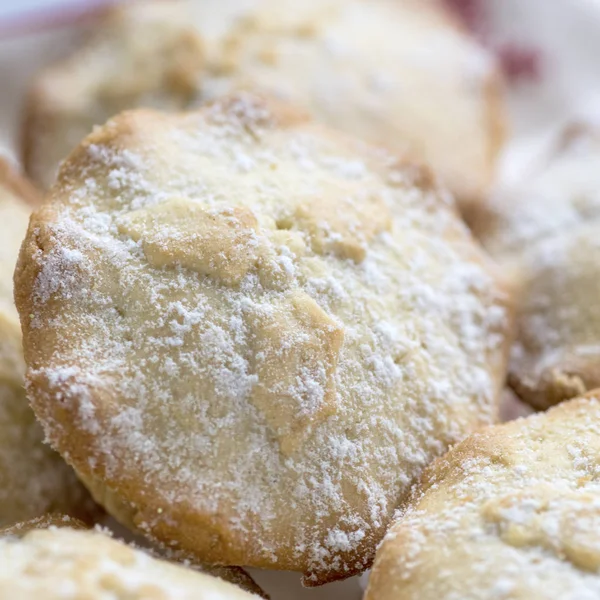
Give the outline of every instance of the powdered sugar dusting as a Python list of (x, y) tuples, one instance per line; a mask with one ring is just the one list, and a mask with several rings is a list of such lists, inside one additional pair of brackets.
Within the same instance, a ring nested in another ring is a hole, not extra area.
[(415, 491), (412, 500), (381, 546), (382, 563), (375, 564), (366, 598), (386, 600), (397, 597), (390, 593), (401, 584), (406, 600), (435, 597), (445, 600), (471, 599), (546, 598), (556, 600), (592, 599), (600, 595), (600, 546), (596, 533), (600, 520), (599, 454), (600, 450), (599, 400), (593, 398), (566, 403), (548, 413), (533, 416), (483, 431), (457, 447), (431, 468), (425, 488)]
[[(127, 3), (110, 12), (110, 16), (89, 43), (38, 77), (27, 130), (31, 151), (28, 169), (45, 188), (54, 180), (58, 162), (68, 154), (82, 136), (120, 110), (148, 105), (170, 111), (197, 106), (238, 89), (258, 89), (303, 107), (325, 124), (428, 160), (461, 199), (481, 198), (489, 186), (498, 145), (497, 136), (502, 116), (496, 106), (500, 92), (496, 84), (497, 68), (492, 56), (457, 26), (437, 2), (410, 2), (347, 0), (187, 0), (163, 3)], [(242, 153), (235, 162), (241, 172), (251, 167)], [(118, 185), (119, 174), (115, 172), (109, 185)], [(346, 168), (351, 171), (357, 166), (346, 160)]]
[(21, 332), (13, 300), (13, 289), (12, 280), (20, 245), (26, 233), (30, 210), (25, 200), (12, 189), (7, 188), (3, 177), (14, 178), (14, 174), (2, 173), (0, 177), (0, 449), (0, 525), (12, 524), (16, 521), (38, 516), (50, 511), (67, 511), (75, 515), (89, 516), (90, 499), (72, 471), (53, 450), (44, 444), (44, 434), (28, 404), (23, 387), (23, 379), (25, 368), (22, 353)]
[(101, 530), (81, 531), (62, 527), (29, 531), (22, 537), (0, 537), (0, 579), (4, 592), (10, 597), (38, 597), (42, 595), (50, 600), (57, 599), (86, 597), (101, 600), (141, 600), (151, 598), (186, 600), (244, 600), (258, 597), (222, 580), (154, 558), (147, 553), (114, 540)]
[[(408, 183), (412, 175), (384, 152), (326, 135), (306, 123), (280, 130), (268, 106), (250, 95), (238, 95), (196, 113), (172, 117), (133, 112), (105, 126), (110, 138), (125, 121), (132, 132), (127, 149), (102, 141), (102, 130), (88, 147), (86, 159), (65, 167), (67, 187), (54, 189), (56, 216), (43, 224), (44, 251), (32, 257), (40, 269), (32, 284), (33, 313), (23, 315), (30, 337), (49, 327), (58, 341), (50, 355), (39, 356), (29, 370), (34, 406), (68, 405), (78, 426), (91, 438), (91, 462), (76, 464), (80, 471), (112, 482), (111, 488), (136, 478), (149, 502), (146, 508), (137, 497), (138, 525), (157, 535), (161, 525), (185, 546), (183, 506), (205, 517), (204, 531), (226, 538), (242, 563), (304, 570), (315, 579), (330, 573), (352, 574), (366, 567), (396, 505), (409, 484), (433, 456), (483, 422), (492, 420), (502, 364), (506, 301), (462, 224), (434, 187), (422, 191)], [(68, 446), (68, 432), (47, 422), (49, 437), (62, 448)]]

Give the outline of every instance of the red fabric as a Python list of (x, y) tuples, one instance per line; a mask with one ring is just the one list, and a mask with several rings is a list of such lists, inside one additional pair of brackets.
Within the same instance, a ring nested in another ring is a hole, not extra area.
[(525, 80), (539, 80), (542, 75), (542, 57), (540, 52), (536, 49), (520, 42), (512, 41), (500, 43), (492, 41), (488, 21), (487, 0), (443, 0), (453, 12), (457, 14), (465, 26), (487, 47), (496, 54), (508, 82), (515, 82)]
[(486, 21), (485, 0), (445, 0), (446, 4), (458, 15), (466, 26), (472, 31), (477, 34), (482, 34), (485, 27)]

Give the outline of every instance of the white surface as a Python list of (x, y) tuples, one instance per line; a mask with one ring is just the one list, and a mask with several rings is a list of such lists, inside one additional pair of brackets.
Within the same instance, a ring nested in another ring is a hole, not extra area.
[(600, 52), (600, 0), (490, 0), (492, 11), (494, 36), (501, 40), (514, 40), (539, 48), (542, 52), (542, 77), (539, 82), (518, 84), (510, 89), (509, 100), (513, 138), (505, 152), (500, 176), (502, 180), (509, 181), (519, 177), (532, 159), (542, 150), (549, 140), (566, 122), (582, 117), (600, 122), (600, 70), (597, 65)]
[[(543, 77), (539, 83), (522, 83), (510, 90), (509, 100), (513, 129), (513, 138), (507, 149), (502, 164), (502, 179), (511, 180), (523, 173), (528, 163), (560, 125), (578, 115), (584, 114), (600, 121), (600, 70), (597, 63), (600, 52), (600, 0), (490, 0), (492, 10), (494, 35), (501, 41), (516, 39), (541, 48), (544, 54)], [(16, 156), (19, 125), (26, 87), (34, 71), (63, 54), (79, 33), (64, 29), (0, 42), (0, 150)], [(298, 574), (264, 572), (253, 570), (253, 574), (275, 600), (359, 600), (361, 593), (357, 579), (313, 589), (301, 589)], [(3, 4), (8, 0), (0, 0), (0, 16), (11, 8)], [(29, 0), (32, 4), (43, 0)], [(13, 10), (19, 2), (14, 0)]]

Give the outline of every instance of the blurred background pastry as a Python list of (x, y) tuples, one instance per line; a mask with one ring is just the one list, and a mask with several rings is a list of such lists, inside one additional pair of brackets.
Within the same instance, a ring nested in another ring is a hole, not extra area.
[(481, 205), (473, 222), (474, 231), (489, 251), (518, 282), (518, 297), (517, 338), (512, 354), (509, 381), (516, 393), (537, 408), (542, 409), (600, 386), (600, 310), (598, 301), (600, 274), (600, 130), (592, 124), (578, 123), (565, 128), (545, 156), (540, 157), (518, 183), (497, 191), (490, 201)]
[(93, 39), (38, 75), (30, 93), (24, 128), (23, 160), (29, 175), (44, 188), (53, 180), (58, 164), (84, 135), (122, 109), (149, 105), (166, 110), (189, 107), (239, 88), (261, 90), (306, 108), (321, 122), (431, 164), (465, 211), (487, 196), (504, 136), (504, 113), (501, 78), (493, 57), (468, 36), (441, 3), (410, 0), (260, 0), (252, 3), (247, 0), (186, 0), (171, 2), (156, 0), (112, 9), (97, 25)]

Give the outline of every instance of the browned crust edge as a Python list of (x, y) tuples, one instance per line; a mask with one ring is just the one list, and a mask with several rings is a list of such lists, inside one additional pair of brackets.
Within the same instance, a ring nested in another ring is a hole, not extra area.
[[(202, 561), (219, 562), (225, 554), (230, 556), (232, 564), (244, 564), (244, 553), (231, 543), (231, 536), (227, 535), (227, 522), (229, 515), (224, 513), (217, 518), (198, 514), (186, 501), (167, 508), (170, 519), (156, 519), (164, 510), (159, 499), (151, 498), (152, 489), (144, 489), (134, 472), (110, 478), (104, 464), (99, 459), (92, 470), (87, 456), (94, 453), (95, 442), (87, 433), (71, 427), (67, 435), (52, 430), (52, 423), (73, 424), (76, 409), (65, 404), (49, 406), (48, 398), (61, 390), (45, 381), (29, 379), (30, 399), (38, 417), (47, 424), (46, 431), (53, 446), (80, 472), (84, 479), (102, 481), (109, 490), (119, 490), (119, 495), (130, 504), (133, 525), (139, 528), (141, 523), (152, 523), (151, 536), (168, 543), (178, 538), (182, 548), (191, 551), (200, 547)], [(87, 137), (71, 154), (62, 165), (57, 182), (51, 190), (50, 199), (56, 199), (64, 187), (76, 182), (80, 167), (85, 164), (87, 147), (91, 144), (123, 146), (131, 136), (135, 137), (137, 123), (149, 117), (170, 120), (178, 115), (164, 116), (152, 110), (141, 109), (123, 113)], [(51, 201), (33, 215), (27, 237), (22, 247), (15, 275), (15, 300), (21, 316), (32, 314), (34, 307), (30, 292), (38, 274), (38, 264), (31, 258), (44, 252), (52, 241), (48, 236), (47, 225), (56, 219), (57, 209)], [(314, 586), (349, 577), (361, 573), (373, 562), (376, 546), (385, 531), (383, 527), (364, 538), (363, 544), (355, 551), (342, 554), (343, 563), (357, 567), (321, 572), (305, 572), (304, 585)], [(269, 100), (266, 105), (277, 127), (285, 129), (306, 121), (306, 116), (288, 105)], [(38, 366), (38, 349), (24, 319), (24, 346), (26, 360), (30, 369)], [(102, 410), (106, 393), (98, 389), (92, 396), (97, 408), (97, 419), (106, 424), (108, 419)], [(419, 185), (435, 185), (428, 169), (415, 166)], [(278, 564), (281, 569), (302, 568), (291, 555), (285, 556), (283, 552)], [(235, 95), (217, 102), (227, 110), (228, 103), (237, 101)], [(186, 523), (183, 534), (173, 522)], [(210, 106), (200, 110), (206, 111)]]
[[(462, 466), (463, 462), (473, 456), (488, 457), (493, 463), (505, 463), (508, 468), (512, 466), (508, 457), (505, 453), (506, 432), (519, 427), (530, 419), (542, 416), (538, 413), (500, 424), (484, 427), (451, 448), (443, 455), (437, 458), (425, 469), (417, 483), (413, 486), (409, 495), (401, 505), (395, 521), (390, 528), (402, 523), (402, 518), (405, 513), (418, 506), (420, 500), (429, 490), (447, 479), (459, 479), (465, 476)], [(542, 415), (550, 420), (567, 418), (572, 412), (586, 411), (591, 400), (600, 401), (600, 388), (596, 388), (578, 397), (553, 407)], [(378, 549), (370, 581), (374, 581), (374, 577), (385, 578), (385, 572), (396, 563), (395, 552), (385, 552), (385, 540)], [(370, 586), (366, 590), (364, 600), (377, 600)], [(395, 546), (402, 538), (402, 531), (394, 533)]]

